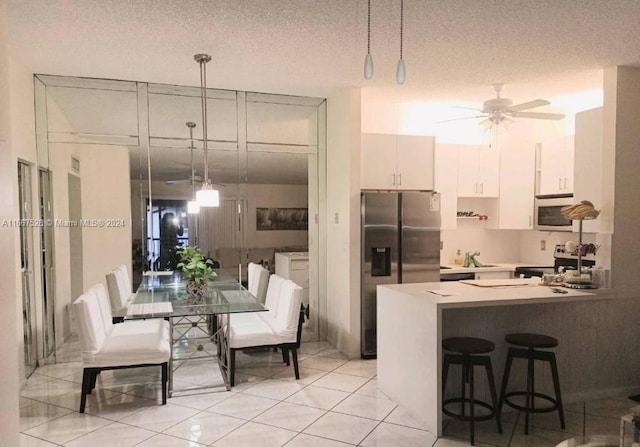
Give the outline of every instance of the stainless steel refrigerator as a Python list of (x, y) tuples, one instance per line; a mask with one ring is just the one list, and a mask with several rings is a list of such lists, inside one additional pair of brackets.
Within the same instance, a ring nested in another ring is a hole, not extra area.
[[(377, 346), (376, 315), (376, 285), (389, 284), (427, 282), (436, 282), (440, 280), (440, 217), (439, 194), (430, 192), (361, 192), (361, 199), (361, 343), (361, 354), (363, 358), (375, 358)], [(401, 331), (401, 321), (397, 328)]]

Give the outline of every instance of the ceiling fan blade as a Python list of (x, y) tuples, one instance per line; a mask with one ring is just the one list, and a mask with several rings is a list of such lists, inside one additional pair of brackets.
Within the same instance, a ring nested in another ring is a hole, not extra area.
[(481, 112), (481, 109), (477, 108), (468, 107), (462, 106), (452, 106), (452, 108), (461, 109), (472, 110), (477, 112)]
[(188, 179), (182, 179), (178, 180), (169, 180), (165, 181), (165, 184), (177, 184), (190, 183), (190, 180)]
[(484, 118), (487, 116), (485, 115), (478, 115), (476, 116), (472, 116), (456, 118), (446, 120), (438, 121), (434, 122), (434, 124), (438, 124), (461, 120), (479, 118)]
[(519, 104), (509, 107), (509, 111), (514, 112), (520, 111), (524, 110), (543, 106), (550, 105), (549, 101), (541, 99), (534, 100)]
[(513, 112), (510, 116), (521, 118), (533, 118), (537, 119), (556, 120), (560, 120), (565, 118), (565, 114), (549, 113), (527, 112)]

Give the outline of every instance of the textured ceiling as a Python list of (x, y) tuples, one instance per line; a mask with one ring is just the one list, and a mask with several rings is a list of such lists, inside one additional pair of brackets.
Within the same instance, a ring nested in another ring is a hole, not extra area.
[(477, 101), (491, 96), (490, 83), (505, 82), (505, 95), (517, 101), (536, 97), (557, 96), (601, 87), (601, 68), (616, 65), (640, 65), (640, 0), (405, 0), (404, 56), (408, 77), (404, 86), (394, 85), (395, 69), (399, 53), (399, 0), (372, 0), (371, 50), (375, 68), (374, 79), (365, 82), (361, 73), (366, 49), (366, 0), (9, 0), (9, 33), (12, 56), (37, 73), (112, 78), (189, 85), (199, 85), (198, 68), (192, 57), (196, 52), (209, 52), (214, 58), (208, 66), (208, 86), (220, 88), (324, 96), (336, 87), (361, 86), (369, 97), (396, 101), (445, 99)]

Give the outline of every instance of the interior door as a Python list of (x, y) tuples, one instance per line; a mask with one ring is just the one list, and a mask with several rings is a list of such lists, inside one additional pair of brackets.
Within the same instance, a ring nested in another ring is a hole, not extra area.
[[(20, 226), (20, 251), (22, 294), (22, 304), (24, 348), (24, 358), (25, 376), (29, 377), (34, 371), (38, 365), (38, 355), (36, 331), (36, 308), (34, 300), (34, 283), (32, 267), (34, 263), (32, 245), (32, 225), (25, 224)], [(22, 222), (29, 223), (32, 217), (31, 208), (31, 167), (26, 163), (18, 161), (19, 218)]]
[(56, 346), (55, 331), (55, 298), (54, 294), (55, 288), (53, 282), (55, 277), (54, 272), (53, 240), (52, 211), (52, 201), (50, 175), (49, 170), (43, 169), (39, 169), (39, 205), (40, 219), (45, 224), (41, 226), (40, 251), (42, 271), (41, 274), (42, 288), (43, 328), (43, 338), (44, 358), (49, 362), (55, 362), (55, 350)]

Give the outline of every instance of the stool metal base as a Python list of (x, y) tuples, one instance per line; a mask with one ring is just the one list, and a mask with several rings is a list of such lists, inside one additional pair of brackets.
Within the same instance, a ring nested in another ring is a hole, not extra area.
[[(504, 403), (525, 413), (525, 429), (524, 433), (528, 435), (529, 427), (529, 415), (532, 413), (544, 413), (558, 411), (561, 429), (565, 429), (565, 422), (556, 360), (554, 352), (538, 350), (533, 348), (524, 349), (510, 347), (508, 352), (497, 411), (500, 415)], [(534, 381), (535, 377), (534, 362), (536, 360), (549, 362), (552, 375), (552, 380), (554, 388), (555, 398), (535, 391)], [(507, 387), (512, 364), (514, 358), (521, 358), (527, 360), (527, 391), (518, 391), (506, 392)], [(535, 398), (539, 398), (551, 403), (550, 407), (537, 408), (534, 402)], [(525, 396), (525, 406), (514, 403), (509, 398), (514, 396)]]
[[(500, 413), (497, 411), (499, 402), (497, 398), (492, 366), (490, 357), (485, 355), (453, 354), (445, 354), (444, 357), (442, 379), (442, 394), (444, 395), (446, 386), (449, 367), (453, 364), (458, 364), (462, 366), (461, 389), (461, 396), (443, 400), (442, 409), (444, 414), (458, 420), (469, 422), (470, 440), (470, 444), (474, 446), (475, 436), (475, 431), (474, 426), (476, 421), (484, 421), (496, 418), (498, 433), (502, 433), (502, 427), (500, 419)], [(474, 379), (473, 366), (484, 366), (486, 371), (489, 384), (491, 397), (493, 405), (485, 402), (474, 399)], [(475, 415), (475, 406), (479, 406), (488, 409), (490, 413), (487, 415)], [(460, 412), (456, 413), (445, 407), (455, 403), (460, 404)], [(465, 389), (468, 382), (469, 386), (469, 397), (467, 398)], [(469, 409), (469, 415), (465, 415), (465, 408), (468, 403)]]

